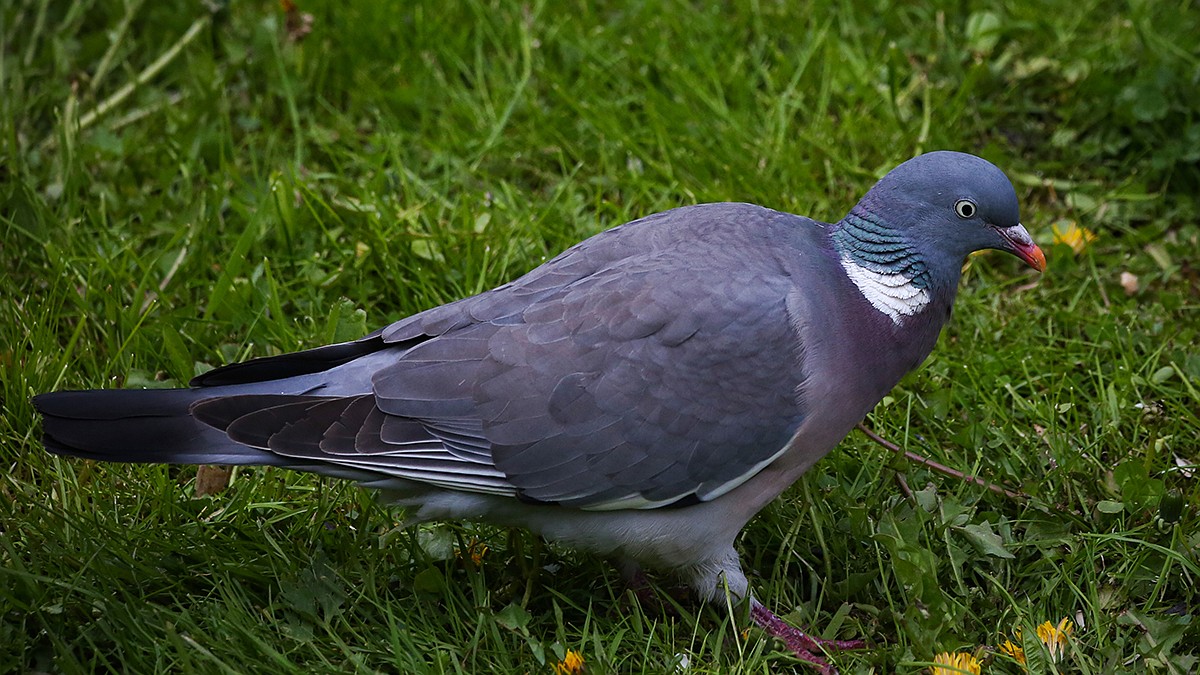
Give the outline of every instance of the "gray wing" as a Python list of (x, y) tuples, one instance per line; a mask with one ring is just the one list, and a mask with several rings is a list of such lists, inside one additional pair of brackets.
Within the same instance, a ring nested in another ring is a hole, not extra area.
[(400, 361), (374, 376), (375, 404), (387, 415), (436, 423), (479, 424), (473, 432), (486, 441), (493, 465), (524, 498), (584, 508), (642, 508), (668, 504), (690, 497), (707, 501), (747, 480), (777, 455), (801, 420), (796, 394), (801, 381), (797, 340), (785, 309), (788, 280), (749, 269), (722, 278), (707, 265), (686, 266), (656, 257), (594, 274), (495, 320), (469, 324), (411, 348)]
[[(455, 489), (502, 494), (587, 509), (650, 508), (693, 499), (710, 500), (741, 484), (776, 457), (803, 418), (797, 392), (802, 382), (800, 342), (789, 319), (785, 298), (793, 286), (762, 244), (762, 219), (775, 212), (741, 204), (676, 210), (597, 235), (509, 285), (412, 316), (358, 342), (375, 350), (391, 345), (398, 355), (373, 374), (372, 395), (344, 398), (235, 396), (203, 401), (192, 409), (196, 416), (234, 439), (310, 466), (321, 462)], [(344, 359), (347, 347), (335, 346), (330, 358)]]

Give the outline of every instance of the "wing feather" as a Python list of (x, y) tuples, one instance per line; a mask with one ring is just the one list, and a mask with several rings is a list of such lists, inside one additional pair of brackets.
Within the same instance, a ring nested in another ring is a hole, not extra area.
[[(775, 261), (767, 230), (778, 225), (775, 212), (742, 204), (679, 209), (611, 230), (579, 244), (523, 278), (494, 290), (404, 319), (358, 342), (317, 355), (334, 361), (368, 350), (392, 349), (371, 376), (371, 394), (360, 396), (237, 396), (193, 407), (198, 418), (225, 431), (232, 440), (313, 465), (321, 463), (458, 490), (510, 495), (586, 509), (653, 508), (688, 499), (711, 499), (737, 486), (775, 459), (804, 417), (798, 392), (804, 380), (801, 339), (788, 317), (786, 298), (796, 287)], [(278, 361), (305, 373), (309, 364)]]

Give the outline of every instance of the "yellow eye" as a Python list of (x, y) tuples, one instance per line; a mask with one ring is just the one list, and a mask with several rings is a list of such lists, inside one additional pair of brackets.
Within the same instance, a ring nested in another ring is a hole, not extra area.
[(954, 208), (956, 213), (960, 218), (967, 219), (973, 218), (977, 212), (977, 207), (974, 202), (967, 199), (960, 199), (955, 203)]

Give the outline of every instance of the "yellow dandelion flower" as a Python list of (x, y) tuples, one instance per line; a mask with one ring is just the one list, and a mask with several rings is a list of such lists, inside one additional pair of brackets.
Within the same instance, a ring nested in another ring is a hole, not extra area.
[(1097, 239), (1096, 235), (1088, 229), (1080, 227), (1073, 221), (1061, 221), (1052, 226), (1055, 244), (1067, 244), (1077, 253), (1082, 252), (1089, 244)]
[(473, 542), (471, 546), (468, 549), (468, 553), (473, 563), (477, 567), (481, 565), (484, 557), (490, 548), (481, 542)]
[[(1057, 626), (1047, 621), (1036, 627), (1037, 637), (1047, 650), (1053, 663), (1061, 663), (1067, 654), (1067, 647), (1074, 629), (1073, 623), (1067, 618), (1063, 618)], [(1000, 652), (1014, 659), (1023, 666), (1027, 663), (1024, 649), (1020, 646), (1023, 636), (1020, 628), (1016, 628), (1014, 632), (1016, 644), (1006, 638), (999, 648)]]
[(1046, 647), (1053, 663), (1060, 663), (1066, 656), (1068, 643), (1074, 628), (1073, 623), (1067, 618), (1063, 618), (1056, 627), (1048, 621), (1038, 626), (1036, 630), (1038, 638)]
[(555, 665), (555, 671), (556, 675), (579, 675), (584, 672), (584, 660), (581, 654), (573, 650), (567, 650), (564, 658)]
[(455, 549), (454, 553), (457, 558), (464, 561), (469, 559), (475, 567), (480, 567), (489, 548), (485, 543), (474, 538), (468, 545), (465, 551), (461, 549)]
[(935, 665), (930, 668), (930, 675), (981, 675), (981, 662), (972, 654), (961, 652), (952, 653), (944, 652), (935, 656), (934, 661)]
[[(999, 648), (1000, 652), (1012, 658), (1020, 664), (1024, 665), (1026, 660), (1023, 648), (1009, 640), (1005, 639), (1004, 643)], [(1019, 642), (1021, 638), (1020, 630), (1016, 630), (1017, 638)]]

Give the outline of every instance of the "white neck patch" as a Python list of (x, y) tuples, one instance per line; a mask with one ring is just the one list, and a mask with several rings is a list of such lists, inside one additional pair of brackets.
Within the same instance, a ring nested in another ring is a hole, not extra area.
[(916, 285), (907, 277), (900, 273), (888, 274), (869, 269), (860, 265), (848, 257), (842, 256), (841, 263), (847, 274), (863, 295), (875, 308), (886, 315), (896, 324), (900, 324), (903, 317), (915, 315), (930, 303), (930, 296), (927, 290)]

